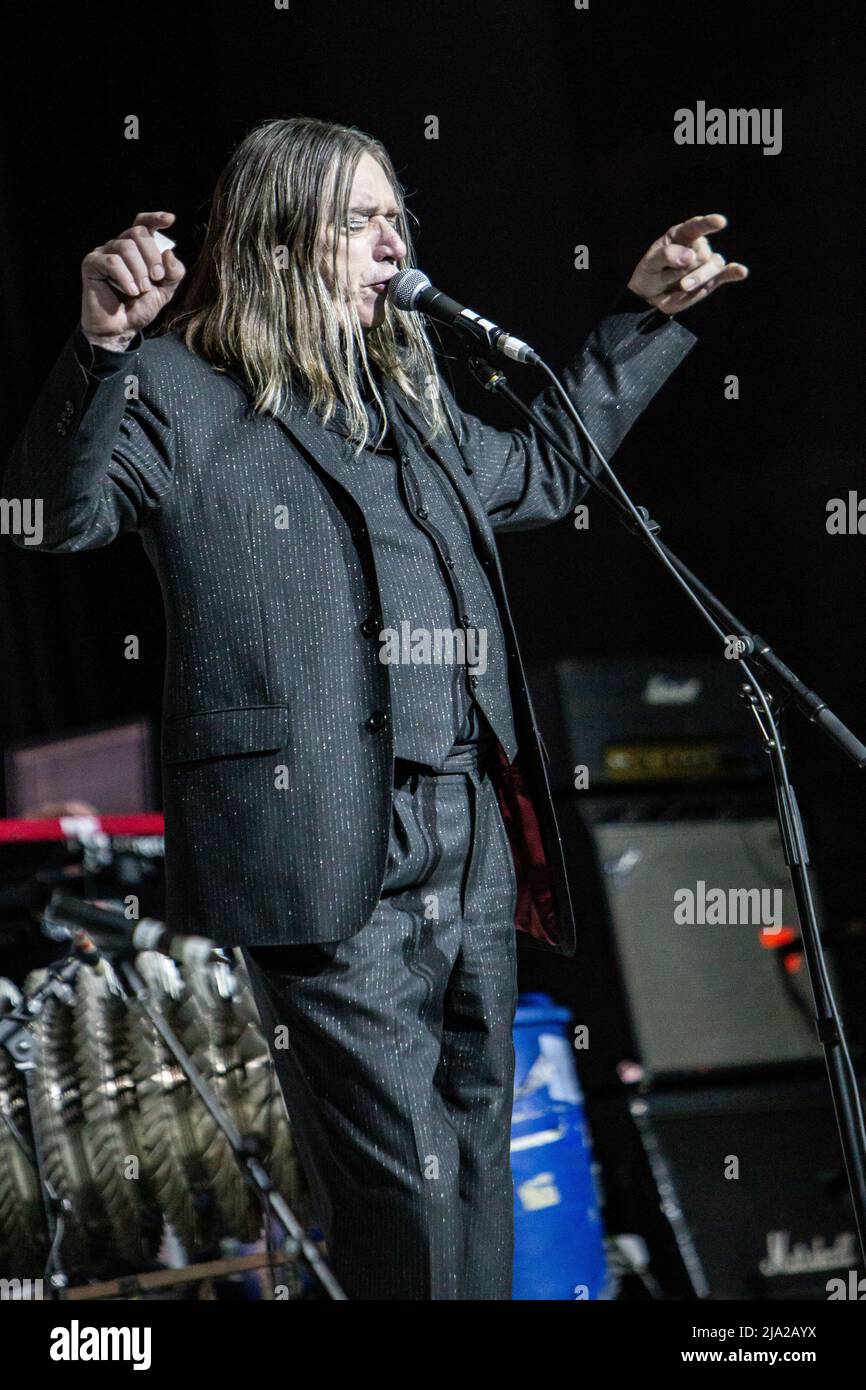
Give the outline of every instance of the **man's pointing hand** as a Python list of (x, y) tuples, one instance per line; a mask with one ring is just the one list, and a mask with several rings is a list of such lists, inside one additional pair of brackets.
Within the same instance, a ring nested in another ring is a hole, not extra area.
[(748, 267), (737, 262), (727, 263), (724, 257), (712, 249), (707, 237), (727, 227), (727, 219), (722, 213), (693, 217), (672, 227), (653, 243), (636, 267), (627, 287), (665, 314), (673, 315), (691, 307), (722, 285), (744, 280), (749, 274)]

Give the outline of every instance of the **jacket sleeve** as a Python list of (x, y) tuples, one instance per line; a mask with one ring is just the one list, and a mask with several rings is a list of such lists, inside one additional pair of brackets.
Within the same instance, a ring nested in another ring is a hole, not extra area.
[[(645, 407), (698, 340), (676, 320), (657, 311), (628, 289), (599, 323), (560, 378), (600, 450), (610, 459)], [(577, 472), (532, 426), (502, 432), (453, 406), (455, 437), (459, 449), (473, 470), (474, 480), (494, 530), (524, 530), (547, 525), (566, 516), (588, 491)], [(552, 429), (594, 474), (601, 467), (563, 408), (553, 387), (549, 385), (532, 403)], [(454, 402), (446, 387), (447, 404)]]
[[(9, 458), (3, 481), (5, 496), (29, 500), (41, 522), (38, 539), (12, 535), (21, 548), (61, 553), (105, 546), (121, 533), (142, 528), (172, 483), (171, 425), (154, 397), (152, 381), (147, 385), (146, 360), (149, 346), (138, 333), (126, 352), (113, 353), (92, 346), (78, 327), (71, 334), (44, 385)], [(132, 376), (137, 389), (129, 390)]]

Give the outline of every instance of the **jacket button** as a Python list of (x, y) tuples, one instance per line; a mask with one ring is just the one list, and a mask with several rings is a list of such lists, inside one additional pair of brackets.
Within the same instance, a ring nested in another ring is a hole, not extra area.
[(470, 684), (473, 688), (477, 688), (479, 684), (479, 677), (476, 675), (471, 675), (470, 678)]
[(376, 636), (379, 630), (380, 624), (374, 616), (368, 616), (360, 625), (360, 630), (365, 637), (370, 638)]
[(421, 519), (426, 519), (429, 515), (428, 509), (422, 506), (416, 509), (416, 516)]
[(382, 730), (388, 722), (388, 715), (387, 711), (379, 710), (375, 710), (366, 721), (366, 728), (372, 732), (377, 732)]

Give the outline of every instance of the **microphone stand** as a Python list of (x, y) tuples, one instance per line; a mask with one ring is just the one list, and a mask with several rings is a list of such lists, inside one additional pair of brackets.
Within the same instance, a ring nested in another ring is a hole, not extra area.
[(581, 420), (576, 408), (552, 370), (540, 358), (537, 363), (553, 381), (573, 422), (614, 485), (610, 489), (508, 385), (503, 373), (482, 356), (470, 357), (469, 368), (483, 387), (502, 396), (573, 466), (586, 485), (600, 495), (625, 527), (641, 538), (723, 642), (726, 657), (737, 662), (746, 679), (739, 692), (753, 714), (771, 767), (781, 841), (792, 879), (813, 998), (815, 1028), (824, 1053), (862, 1255), (866, 1264), (866, 1130), (857, 1079), (827, 971), (815, 906), (808, 847), (771, 694), (763, 688), (745, 656), (780, 682), (786, 692), (783, 704), (790, 700), (861, 768), (866, 767), (866, 746), (837, 718), (818, 695), (810, 689), (779, 659), (765, 640), (748, 629), (658, 537), (660, 526), (644, 507), (635, 506)]

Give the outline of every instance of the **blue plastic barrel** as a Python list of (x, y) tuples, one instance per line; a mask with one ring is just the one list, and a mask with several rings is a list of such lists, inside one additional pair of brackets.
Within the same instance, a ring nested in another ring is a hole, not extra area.
[(598, 1299), (607, 1296), (608, 1274), (599, 1198), (593, 1170), (591, 1147), (574, 1057), (570, 1012), (546, 995), (534, 993), (519, 997), (514, 1029), (516, 1066), (511, 1145), (515, 1214), (514, 1300), (557, 1300)]

